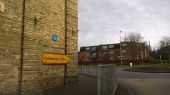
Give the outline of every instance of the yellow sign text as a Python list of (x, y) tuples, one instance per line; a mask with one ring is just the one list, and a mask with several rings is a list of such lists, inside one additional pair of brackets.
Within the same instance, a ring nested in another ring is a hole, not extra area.
[(69, 59), (67, 55), (62, 55), (54, 54), (44, 53), (43, 56), (43, 63), (46, 64), (64, 64), (68, 63)]

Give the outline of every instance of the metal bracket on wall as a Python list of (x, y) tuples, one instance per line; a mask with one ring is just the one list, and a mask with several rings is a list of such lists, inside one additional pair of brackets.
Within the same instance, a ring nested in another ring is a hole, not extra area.
[(36, 15), (33, 19), (34, 21), (34, 25), (36, 25), (40, 22), (41, 18), (40, 17), (36, 17)]

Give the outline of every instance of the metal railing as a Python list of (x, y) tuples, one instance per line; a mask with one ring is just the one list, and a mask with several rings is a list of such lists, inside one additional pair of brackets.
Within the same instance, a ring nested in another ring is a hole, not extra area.
[(97, 77), (97, 65), (92, 65), (86, 64), (88, 65), (79, 65), (79, 73), (82, 74), (89, 75), (90, 76)]
[(98, 69), (97, 80), (97, 95), (113, 95), (115, 91), (117, 86), (116, 75), (116, 66), (112, 64), (110, 65), (98, 65)]
[(97, 95), (113, 95), (115, 92), (117, 86), (116, 73), (116, 65), (112, 64), (98, 65), (92, 65), (86, 64), (88, 65), (79, 65), (79, 73), (82, 74), (88, 75), (90, 76), (97, 77)]

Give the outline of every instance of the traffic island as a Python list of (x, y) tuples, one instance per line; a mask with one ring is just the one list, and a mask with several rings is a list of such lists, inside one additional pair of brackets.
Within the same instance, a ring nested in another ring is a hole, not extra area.
[(144, 68), (140, 67), (136, 67), (138, 68), (134, 68), (124, 69), (125, 71), (138, 72), (152, 73), (170, 73), (170, 69), (168, 68), (146, 68), (142, 67)]
[(170, 73), (170, 64), (147, 64), (145, 65), (140, 65), (131, 67), (133, 68), (128, 68), (124, 69), (125, 71), (138, 72), (152, 73)]

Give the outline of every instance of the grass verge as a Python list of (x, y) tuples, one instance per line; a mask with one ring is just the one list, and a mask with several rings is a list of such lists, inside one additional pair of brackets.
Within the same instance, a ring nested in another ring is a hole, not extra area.
[(130, 95), (128, 91), (128, 90), (125, 85), (118, 83), (118, 85), (114, 95)]
[(132, 68), (124, 69), (128, 71), (139, 72), (143, 72), (156, 73), (170, 73), (170, 64), (166, 63), (161, 63), (163, 64), (142, 64), (133, 66), (133, 68)]

